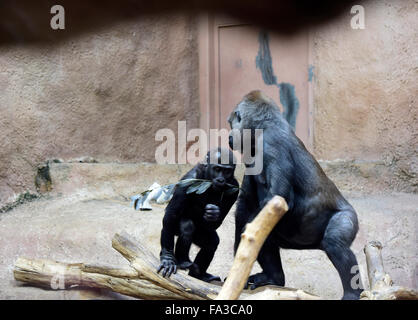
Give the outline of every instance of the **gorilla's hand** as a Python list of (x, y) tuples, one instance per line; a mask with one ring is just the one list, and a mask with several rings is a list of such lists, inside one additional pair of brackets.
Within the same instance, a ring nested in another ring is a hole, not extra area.
[(161, 254), (160, 255), (160, 262), (161, 262), (157, 270), (157, 273), (162, 272), (163, 277), (168, 276), (166, 277), (170, 277), (170, 275), (174, 273), (175, 274), (177, 270), (176, 261), (176, 260), (173, 253), (167, 250), (162, 250)]
[(219, 220), (220, 216), (220, 208), (217, 206), (213, 204), (207, 204), (205, 208), (205, 212), (204, 216), (203, 216), (206, 221), (211, 222), (215, 222)]

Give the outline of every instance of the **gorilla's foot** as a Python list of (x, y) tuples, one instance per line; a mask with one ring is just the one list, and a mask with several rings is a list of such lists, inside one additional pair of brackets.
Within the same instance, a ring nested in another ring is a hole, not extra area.
[(216, 281), (221, 281), (221, 278), (219, 276), (215, 276), (211, 274), (207, 273), (205, 273), (201, 278), (200, 280), (207, 282)]
[(211, 274), (207, 273), (202, 274), (204, 275), (198, 274), (194, 274), (191, 272), (189, 272), (189, 275), (200, 280), (207, 282), (217, 281), (221, 281), (221, 278), (219, 276), (215, 276)]
[(190, 267), (193, 263), (189, 260), (185, 260), (179, 261), (178, 259), (177, 266), (178, 268), (183, 270), (185, 269), (189, 269)]
[(250, 276), (245, 287), (246, 290), (249, 286), (251, 290), (253, 290), (262, 286), (271, 285), (284, 286), (284, 283), (279, 283), (273, 279), (268, 277), (269, 276), (265, 273), (261, 272)]
[(343, 298), (342, 296), (342, 300), (358, 300), (360, 299), (360, 295), (361, 291), (355, 292), (345, 292)]

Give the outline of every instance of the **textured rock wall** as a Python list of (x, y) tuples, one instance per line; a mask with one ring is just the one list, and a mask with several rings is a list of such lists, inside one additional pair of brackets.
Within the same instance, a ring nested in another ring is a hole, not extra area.
[(415, 0), (401, 1), (378, 1), (365, 2), (365, 30), (352, 30), (350, 24), (351, 16), (349, 12), (340, 20), (315, 31), (313, 35), (314, 71), (314, 149), (317, 157), (326, 160), (343, 159), (347, 160), (358, 159), (375, 161), (382, 160), (389, 166), (393, 168), (392, 172), (398, 180), (396, 189), (416, 192), (418, 184), (418, 105), (417, 100), (418, 84), (417, 80), (418, 72), (418, 25), (416, 13), (418, 9), (418, 4)]
[(89, 156), (104, 161), (137, 162), (154, 160), (154, 148), (161, 142), (155, 142), (155, 132), (161, 128), (171, 128), (177, 133), (177, 120), (186, 120), (191, 127), (198, 127), (198, 62), (195, 18), (183, 15), (165, 15), (157, 17), (143, 17), (135, 22), (114, 25), (52, 46), (0, 47), (0, 205), (13, 200), (16, 195), (27, 190), (35, 191), (34, 179), (38, 164), (52, 158), (72, 159), (84, 156)]
[[(197, 24), (194, 17), (179, 14), (145, 18), (106, 27), (52, 46), (0, 47), (0, 206), (15, 199), (18, 194), (27, 190), (35, 192), (34, 179), (38, 165), (48, 159), (60, 158), (65, 161), (86, 156), (105, 162), (132, 162), (153, 161), (155, 148), (160, 143), (154, 141), (155, 133), (159, 128), (170, 128), (176, 131), (178, 120), (187, 120), (189, 129), (199, 124), (198, 86)], [(377, 163), (378, 169), (385, 165), (384, 185), (400, 191), (417, 192), (418, 184), (417, 81), (418, 24), (416, 20), (417, 3), (413, 0), (398, 2), (386, 0), (365, 2), (366, 30), (353, 30), (350, 26), (351, 13), (313, 32), (314, 132), (314, 152), (317, 158), (325, 160), (366, 161)]]

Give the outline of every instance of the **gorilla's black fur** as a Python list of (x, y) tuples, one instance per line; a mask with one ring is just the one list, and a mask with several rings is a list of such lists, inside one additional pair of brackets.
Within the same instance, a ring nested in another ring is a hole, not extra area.
[[(219, 278), (206, 272), (214, 256), (219, 240), (216, 230), (222, 223), (238, 196), (238, 183), (234, 176), (235, 162), (234, 156), (230, 150), (218, 148), (208, 152), (204, 162), (198, 164), (180, 180), (193, 179), (203, 179), (212, 181), (211, 187), (203, 193), (187, 192), (187, 187), (177, 186), (172, 199), (166, 207), (161, 234), (161, 251), (160, 256), (161, 264), (158, 269), (165, 276), (170, 276), (178, 267), (182, 269), (189, 268), (189, 275), (205, 281), (220, 280)], [(192, 242), (201, 248), (193, 263), (189, 259), (189, 252)], [(176, 245), (174, 251), (174, 238), (178, 234)], [(233, 193), (227, 184), (234, 186)]]
[[(275, 195), (283, 196), (288, 204), (289, 210), (273, 230), (260, 251), (258, 261), (264, 272), (250, 276), (248, 283), (254, 288), (266, 284), (285, 285), (285, 277), (282, 267), (279, 248), (300, 249), (321, 249), (325, 251), (340, 275), (344, 291), (344, 299), (358, 299), (361, 291), (358, 287), (360, 280), (352, 284), (354, 273), (358, 272), (356, 258), (350, 248), (358, 230), (358, 223), (355, 210), (341, 194), (335, 185), (325, 174), (317, 162), (294, 133), (292, 129), (282, 116), (277, 105), (260, 91), (253, 91), (244, 97), (231, 114), (228, 120), (232, 129), (230, 137), (231, 144), (238, 135), (243, 136), (243, 129), (263, 129), (262, 153), (263, 169), (260, 175), (245, 175), (242, 186), (243, 192), (239, 194), (236, 215), (235, 251), (238, 246), (245, 225), (252, 220), (266, 203)], [(241, 149), (241, 144), (234, 149)]]

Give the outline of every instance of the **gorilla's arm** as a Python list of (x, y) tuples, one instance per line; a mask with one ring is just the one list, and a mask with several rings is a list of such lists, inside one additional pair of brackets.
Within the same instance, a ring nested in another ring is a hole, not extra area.
[(294, 190), (292, 182), (292, 178), (294, 167), (292, 163), (293, 161), (290, 155), (285, 148), (281, 148), (278, 153), (275, 153), (273, 157), (268, 155), (265, 156), (268, 163), (265, 167), (266, 191), (266, 196), (260, 204), (260, 209), (264, 207), (270, 199), (276, 195), (283, 197), (287, 202), (289, 210), (293, 209), (294, 197)]
[(182, 211), (186, 204), (186, 200), (185, 191), (181, 188), (176, 187), (176, 189), (171, 200), (166, 208), (165, 213), (163, 220), (163, 227), (161, 233), (161, 249), (167, 251), (173, 252), (174, 248), (174, 238), (176, 230), (179, 225)]
[[(180, 227), (180, 220), (183, 214), (184, 210), (188, 205), (188, 198), (184, 187), (176, 186), (173, 196), (166, 208), (163, 220), (163, 227), (162, 227), (160, 243), (161, 244), (160, 261), (161, 263), (158, 269), (158, 273), (162, 270), (162, 276), (170, 276), (171, 274), (176, 272), (176, 261), (174, 253), (174, 240), (176, 232)], [(180, 179), (182, 180), (196, 178), (200, 178), (201, 173), (198, 166), (196, 166)]]
[(173, 197), (169, 203), (166, 208), (165, 213), (163, 220), (163, 227), (161, 233), (161, 244), (160, 261), (161, 263), (158, 269), (158, 272), (162, 270), (162, 276), (169, 276), (173, 273), (176, 273), (176, 260), (174, 254), (174, 240), (177, 228), (179, 228), (180, 220), (182, 213), (183, 208), (187, 205), (185, 190), (182, 188), (176, 187)]
[[(223, 222), (225, 218), (229, 212), (231, 208), (237, 199), (238, 195), (238, 189), (237, 192), (236, 192), (229, 194), (224, 193), (223, 197), (222, 195), (222, 200), (220, 204), (219, 212), (219, 216), (216, 220), (211, 226), (215, 229), (219, 228), (219, 227)], [(239, 187), (239, 183), (235, 178), (233, 181), (229, 181), (228, 183), (233, 185), (237, 187)]]
[[(165, 210), (165, 214), (163, 220), (163, 227), (161, 233), (161, 247), (162, 251), (167, 251), (172, 253), (174, 249), (174, 238), (177, 228), (179, 227), (180, 221), (184, 208), (187, 208), (188, 203), (188, 198), (186, 195), (186, 190), (184, 187), (176, 186), (172, 198), (167, 206)], [(201, 173), (200, 168), (196, 166), (183, 176), (180, 180), (193, 179), (197, 179), (201, 178)]]

